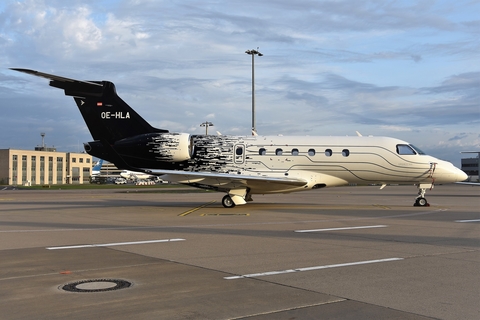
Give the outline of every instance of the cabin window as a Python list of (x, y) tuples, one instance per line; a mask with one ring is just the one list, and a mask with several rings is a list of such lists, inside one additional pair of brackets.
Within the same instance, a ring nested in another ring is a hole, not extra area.
[(236, 149), (236, 155), (242, 155), (243, 153), (243, 148), (242, 146), (238, 146)]
[(325, 151), (325, 155), (328, 157), (332, 156), (333, 153), (331, 149), (326, 149)]
[(316, 152), (315, 153), (315, 149), (309, 149), (308, 152), (309, 157), (310, 156), (314, 156)]
[(260, 148), (259, 151), (259, 155), (266, 155), (266, 149), (264, 148)]
[(278, 156), (282, 155), (283, 151), (281, 148), (277, 148), (279, 149), (276, 149), (275, 154)]
[(403, 144), (400, 144), (396, 146), (396, 150), (399, 155), (416, 155), (416, 153), (414, 149), (411, 146)]
[(297, 156), (299, 154), (299, 150), (297, 149), (292, 149), (291, 153), (293, 156)]
[(343, 149), (342, 151), (342, 155), (345, 157), (348, 157), (350, 153), (351, 152), (347, 149)]

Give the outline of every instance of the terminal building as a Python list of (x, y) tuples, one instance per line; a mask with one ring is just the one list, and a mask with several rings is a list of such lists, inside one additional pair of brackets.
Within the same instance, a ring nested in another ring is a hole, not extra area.
[(90, 182), (92, 166), (92, 156), (85, 153), (61, 152), (57, 152), (55, 148), (36, 147), (34, 151), (30, 150), (6, 149), (0, 149), (0, 185), (22, 185), (26, 186), (37, 185), (78, 184), (84, 184)]

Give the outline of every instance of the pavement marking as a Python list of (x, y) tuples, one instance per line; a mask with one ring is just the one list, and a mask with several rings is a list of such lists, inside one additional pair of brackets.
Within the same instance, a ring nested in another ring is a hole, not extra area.
[[(271, 222), (253, 222), (231, 223), (200, 224), (184, 225), (172, 225), (170, 226), (160, 225), (111, 227), (78, 228), (42, 229), (22, 229), (0, 230), (0, 233), (22, 233), (45, 232), (57, 232), (88, 231), (117, 230), (167, 229), (184, 228), (220, 227), (248, 226), (269, 225), (282, 225), (291, 224), (291, 221), (275, 221)], [(377, 219), (385, 219), (402, 218), (416, 216), (427, 215), (445, 211), (448, 209), (438, 209), (431, 211), (426, 211), (404, 214), (365, 217), (324, 219), (304, 220), (300, 220), (295, 222), (305, 224), (330, 222), (370, 220)]]
[(277, 309), (272, 310), (260, 313), (243, 315), (239, 317), (229, 318), (231, 320), (239, 320), (248, 318), (261, 316), (268, 315), (277, 315), (281, 312), (292, 311), (307, 308), (326, 305), (331, 304), (347, 301), (347, 299), (341, 298), (337, 298), (339, 299), (329, 301), (311, 304), (295, 306), (289, 308)]
[(182, 217), (194, 212), (207, 206), (215, 202), (216, 202), (216, 200), (212, 200), (214, 201), (211, 201), (205, 204), (194, 208), (190, 210), (184, 212), (178, 215), (178, 216), (182, 216)]
[(143, 241), (129, 242), (111, 243), (103, 244), (96, 244), (78, 245), (70, 246), (50, 247), (45, 248), (48, 250), (74, 249), (82, 248), (99, 247), (105, 247), (116, 246), (131, 245), (144, 244), (157, 243), (170, 242), (185, 241), (185, 239), (177, 238), (178, 239), (174, 239), (152, 240)]
[(480, 219), (475, 219), (473, 220), (457, 220), (454, 222), (463, 223), (476, 222), (480, 222)]
[(377, 228), (383, 228), (388, 226), (386, 225), (374, 225), (372, 226), (363, 226), (351, 227), (331, 228), (321, 229), (301, 230), (295, 230), (294, 232), (302, 233), (315, 232), (335, 231), (350, 230), (360, 229)]
[(290, 269), (278, 271), (273, 271), (258, 273), (235, 276), (224, 277), (225, 280), (231, 280), (247, 278), (268, 276), (275, 275), (291, 273), (308, 271), (325, 269), (341, 267), (360, 265), (377, 263), (404, 260), (403, 258), (388, 258), (386, 259), (373, 260), (354, 262), (341, 264), (337, 264), (320, 266), (306, 267), (304, 268)]
[(200, 214), (200, 216), (233, 216), (250, 216), (250, 214), (248, 213), (202, 213), (204, 214)]

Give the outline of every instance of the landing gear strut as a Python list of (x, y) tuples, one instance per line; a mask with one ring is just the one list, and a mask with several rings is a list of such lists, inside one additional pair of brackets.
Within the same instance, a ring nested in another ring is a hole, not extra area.
[(425, 197), (426, 189), (428, 187), (433, 188), (433, 183), (430, 187), (430, 185), (421, 184), (417, 186), (419, 190), (418, 195), (415, 201), (414, 206), (430, 206)]

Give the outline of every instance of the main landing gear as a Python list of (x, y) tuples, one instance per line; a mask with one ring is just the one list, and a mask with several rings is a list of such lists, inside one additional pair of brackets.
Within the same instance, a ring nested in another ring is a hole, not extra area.
[(228, 194), (223, 197), (222, 200), (222, 205), (226, 208), (232, 208), (236, 206), (237, 205), (241, 205), (246, 204), (247, 201), (252, 201), (252, 199), (249, 188), (245, 189), (242, 188), (238, 189), (233, 189), (229, 190)]
[(419, 190), (418, 195), (415, 201), (414, 206), (430, 206), (425, 197), (426, 189), (426, 188), (430, 187), (431, 190), (433, 188), (433, 184), (419, 184), (418, 187)]
[(230, 195), (226, 194), (222, 199), (222, 205), (226, 208), (232, 208), (236, 205), (235, 204), (230, 196)]

